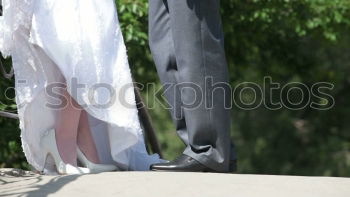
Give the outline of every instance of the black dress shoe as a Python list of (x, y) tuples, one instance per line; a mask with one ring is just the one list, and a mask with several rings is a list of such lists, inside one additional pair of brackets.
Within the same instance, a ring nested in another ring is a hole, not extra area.
[(166, 163), (160, 163), (151, 165), (151, 170), (154, 171), (163, 171), (182, 172), (216, 172), (216, 171), (209, 168), (200, 163), (191, 157), (188, 156), (183, 154), (184, 155), (182, 155), (173, 161)]

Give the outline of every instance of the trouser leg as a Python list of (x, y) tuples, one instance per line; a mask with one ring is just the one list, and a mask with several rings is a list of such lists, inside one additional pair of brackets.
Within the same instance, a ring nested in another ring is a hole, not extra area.
[[(178, 132), (187, 145), (186, 149), (183, 153), (192, 157), (203, 164), (217, 171), (227, 171), (229, 160), (235, 158), (234, 150), (231, 146), (229, 131), (230, 131), (230, 114), (229, 110), (230, 90), (227, 86), (228, 82), (228, 72), (223, 43), (224, 43), (219, 8), (219, 0), (150, 0), (150, 42), (151, 48), (162, 83), (173, 82), (177, 85), (174, 89), (175, 94), (168, 94), (167, 97), (169, 103), (175, 105), (173, 117), (183, 113), (180, 123), (184, 126), (182, 131)], [(218, 90), (214, 84), (219, 84)], [(160, 10), (160, 5), (165, 6)]]
[(164, 94), (169, 105), (172, 118), (175, 124), (176, 129), (178, 134), (184, 143), (188, 146), (188, 136), (184, 114), (181, 105), (181, 98), (178, 86), (176, 86), (178, 82), (178, 78), (177, 67), (171, 29), (170, 28), (170, 22), (168, 6), (166, 0), (149, 0), (149, 42), (152, 53), (160, 79), (164, 87)]

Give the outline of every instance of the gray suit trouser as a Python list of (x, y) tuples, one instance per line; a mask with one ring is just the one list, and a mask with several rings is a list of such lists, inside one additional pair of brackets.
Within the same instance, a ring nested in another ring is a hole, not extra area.
[(230, 160), (235, 160), (234, 146), (230, 139), (230, 111), (231, 93), (228, 83), (229, 79), (224, 47), (224, 40), (220, 12), (220, 0), (149, 0), (149, 43), (159, 76), (164, 88), (164, 94), (170, 107), (170, 111), (176, 127), (177, 133), (187, 146), (184, 153), (210, 168), (222, 172), (228, 171)]

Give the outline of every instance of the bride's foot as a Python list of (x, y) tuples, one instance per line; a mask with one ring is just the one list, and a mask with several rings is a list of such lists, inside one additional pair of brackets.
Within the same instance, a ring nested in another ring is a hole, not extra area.
[(57, 147), (56, 138), (56, 133), (54, 129), (47, 131), (41, 139), (41, 146), (46, 152), (48, 158), (49, 154), (53, 159), (54, 160), (54, 164), (58, 173), (62, 175), (82, 174), (86, 174), (91, 172), (88, 168), (83, 168), (77, 167), (63, 161)]
[(84, 154), (79, 148), (77, 148), (77, 152), (79, 161), (93, 173), (107, 172), (119, 170), (118, 169), (117, 167), (113, 165), (103, 164), (99, 164), (89, 161)]
[(77, 152), (79, 161), (86, 167), (90, 169), (92, 173), (97, 173), (117, 170), (117, 167), (113, 165), (99, 164), (100, 162), (95, 143), (92, 136), (88, 120), (88, 116), (86, 111), (82, 111), (79, 123), (77, 145), (78, 143)]

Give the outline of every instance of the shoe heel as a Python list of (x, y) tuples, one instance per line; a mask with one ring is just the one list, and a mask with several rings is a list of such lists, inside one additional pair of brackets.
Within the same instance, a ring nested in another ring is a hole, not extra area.
[(41, 171), (42, 173), (46, 175), (58, 175), (57, 170), (56, 164), (54, 158), (48, 153), (47, 152), (46, 156), (44, 168)]
[[(41, 145), (43, 149), (47, 152), (46, 155), (46, 160), (48, 163), (48, 167), (47, 171), (51, 170), (53, 165), (54, 166), (56, 170), (59, 174), (63, 175), (70, 174), (86, 174), (90, 173), (90, 170), (86, 168), (82, 168), (73, 166), (69, 164), (65, 164), (62, 159), (58, 150), (56, 140), (55, 130), (53, 129), (46, 132), (45, 133), (41, 138)], [(45, 167), (44, 170), (42, 171), (45, 171)], [(47, 159), (50, 158), (52, 159)]]

